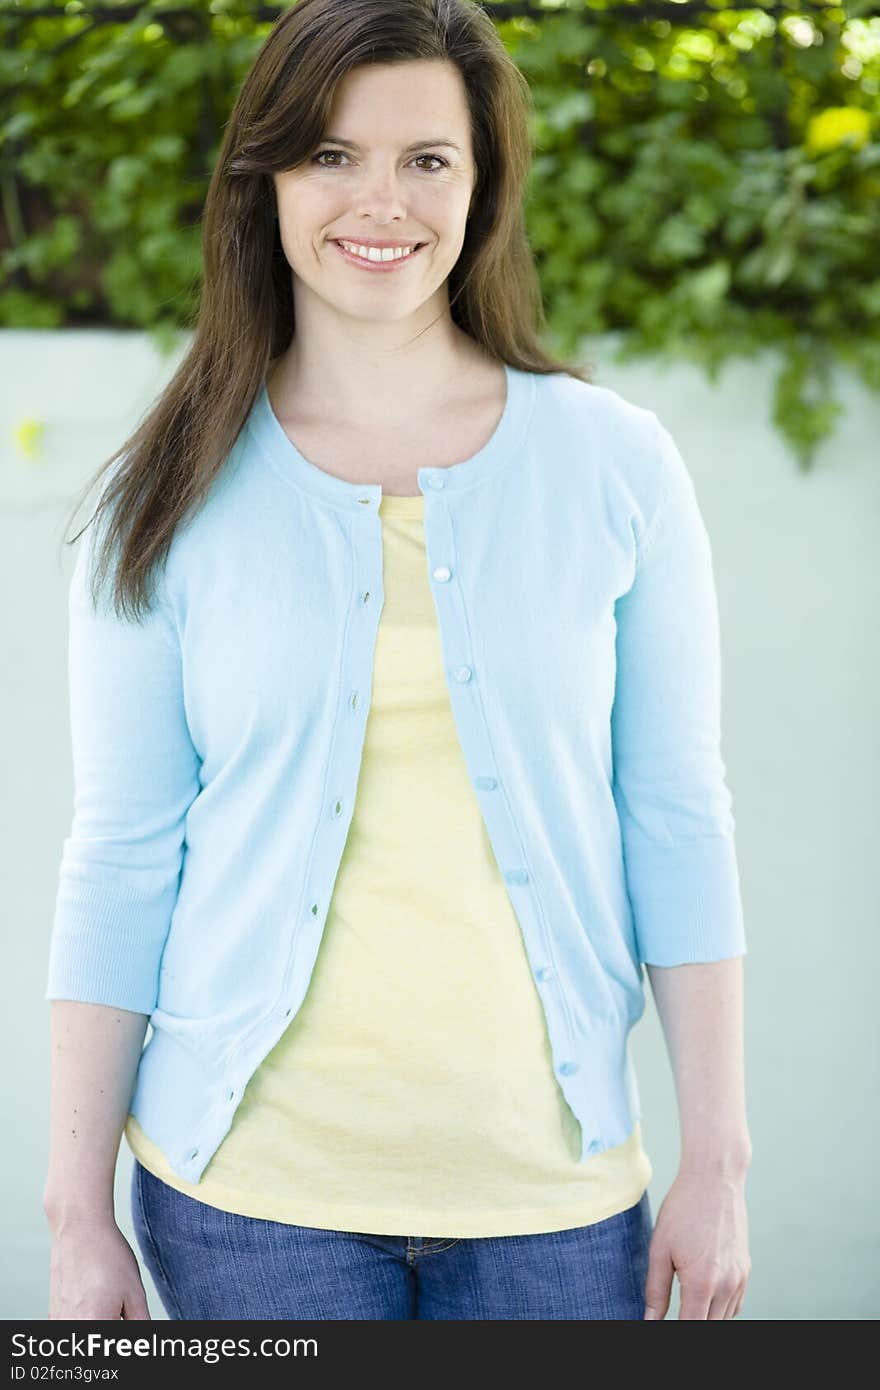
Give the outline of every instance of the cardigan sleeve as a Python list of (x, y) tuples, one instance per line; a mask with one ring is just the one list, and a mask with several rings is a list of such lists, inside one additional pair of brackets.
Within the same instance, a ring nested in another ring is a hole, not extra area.
[(94, 543), (95, 522), (78, 551), (69, 590), (68, 688), (74, 788), (73, 822), (63, 846), (49, 951), (46, 999), (69, 999), (100, 1003), (150, 1015), (157, 1001), (160, 961), (178, 891), (188, 809), (198, 793), (200, 761), (191, 740), (184, 711), (180, 646), (171, 607), (159, 582), (152, 612), (140, 622), (118, 619), (102, 591), (97, 609), (93, 608), (86, 581)]
[(634, 583), (616, 602), (616, 678), (612, 719), (613, 792), (620, 822), (626, 880), (640, 962), (664, 966), (717, 960), (747, 953), (730, 794), (722, 761), (719, 621), (710, 544), (690, 474), (669, 432), (652, 412), (662, 479), (660, 500), (637, 541), (638, 556)]

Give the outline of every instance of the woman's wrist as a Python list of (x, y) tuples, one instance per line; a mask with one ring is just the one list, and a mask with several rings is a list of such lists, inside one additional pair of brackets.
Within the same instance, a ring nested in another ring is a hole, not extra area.
[(106, 1194), (54, 1191), (47, 1188), (43, 1196), (43, 1211), (50, 1229), (55, 1235), (75, 1226), (115, 1223), (115, 1210), (112, 1190)]

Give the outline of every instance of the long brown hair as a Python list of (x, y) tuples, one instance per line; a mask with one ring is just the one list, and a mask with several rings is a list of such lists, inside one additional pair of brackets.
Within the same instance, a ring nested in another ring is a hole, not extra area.
[(539, 281), (525, 228), (524, 200), (531, 163), (531, 93), (525, 78), (507, 52), (490, 16), (473, 0), (299, 0), (274, 25), (246, 75), (226, 129), (207, 192), (203, 216), (203, 280), (192, 340), (182, 361), (137, 429), (89, 480), (84, 495), (119, 461), (87, 526), (105, 512), (90, 585), (93, 604), (118, 550), (112, 597), (117, 616), (141, 618), (152, 602), (151, 583), (155, 568), (165, 561), (176, 527), (205, 500), (243, 426), (271, 364), (289, 345), (295, 328), (291, 272), (281, 244), (272, 174), (301, 165), (322, 141), (337, 84), (349, 72), (362, 65), (419, 60), (448, 60), (457, 66), (466, 88), (477, 177), (463, 247), (447, 282), (452, 320), (499, 361), (535, 373), (563, 372), (589, 382), (592, 368), (556, 361), (537, 340), (546, 323)]

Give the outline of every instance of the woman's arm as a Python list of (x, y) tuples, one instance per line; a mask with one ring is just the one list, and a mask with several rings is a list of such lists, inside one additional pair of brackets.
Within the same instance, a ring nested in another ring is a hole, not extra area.
[(746, 1112), (743, 1033), (743, 956), (726, 959), (668, 967), (646, 966), (673, 1070), (680, 1119), (680, 1168), (687, 1171), (742, 1176), (752, 1159)]
[(617, 679), (612, 720), (615, 793), (638, 958), (649, 972), (674, 1071), (681, 1121), (681, 1161), (678, 1174), (659, 1210), (652, 1235), (646, 1291), (646, 1317), (666, 1316), (674, 1272), (680, 1280), (682, 1319), (724, 1319), (738, 1315), (750, 1267), (744, 1187), (750, 1151), (745, 1114), (742, 1051), (742, 958), (747, 952), (731, 800), (721, 748), (720, 626), (710, 541), (691, 476), (671, 435), (654, 415), (658, 500), (639, 526), (636, 574), (630, 590), (617, 601)]
[(652, 1238), (645, 1292), (646, 1318), (664, 1319), (667, 1312), (675, 1273), (681, 1286), (681, 1320), (722, 1320), (736, 1317), (742, 1306), (751, 1269), (745, 1184), (752, 1153), (746, 1115), (743, 1048), (743, 957), (737, 957), (665, 967), (646, 965), (672, 1064), (680, 1117), (681, 1147), (678, 1173), (659, 1210)]
[(76, 1000), (51, 1000), (51, 1084), (49, 1165), (42, 1203), (50, 1228), (56, 1233), (72, 1223), (114, 1221), (114, 1180), (117, 1157), (135, 1081), (148, 1015)]

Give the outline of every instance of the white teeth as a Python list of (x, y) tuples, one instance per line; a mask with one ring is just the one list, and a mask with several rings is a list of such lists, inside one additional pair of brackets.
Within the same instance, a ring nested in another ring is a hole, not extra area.
[(401, 259), (412, 253), (415, 247), (395, 248), (388, 248), (368, 247), (363, 245), (341, 241), (340, 244), (347, 250), (372, 261), (382, 261), (396, 259)]

